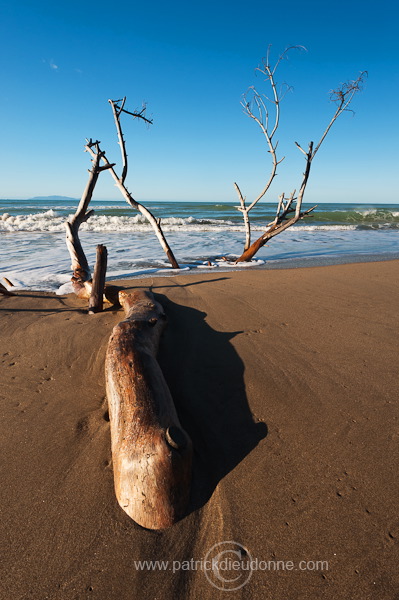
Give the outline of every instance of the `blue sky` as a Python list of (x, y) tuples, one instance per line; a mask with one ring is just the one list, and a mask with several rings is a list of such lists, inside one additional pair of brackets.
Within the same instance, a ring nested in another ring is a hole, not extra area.
[[(287, 46), (301, 44), (308, 52), (293, 51), (281, 66), (276, 80), (294, 86), (282, 103), (282, 117), (279, 135), (281, 156), (286, 156), (267, 200), (299, 187), (304, 160), (294, 145), (295, 140), (305, 146), (311, 140), (317, 141), (335, 108), (329, 101), (329, 90), (367, 69), (369, 75), (364, 91), (353, 99), (354, 114), (342, 114), (314, 161), (305, 202), (398, 202), (398, 42), (397, 27), (399, 10), (392, 2), (356, 1), (343, 4), (315, 1), (274, 3), (255, 1), (250, 3), (203, 0), (199, 2), (104, 2), (84, 3), (80, 1), (0, 0), (1, 72), (0, 116), (0, 198), (13, 198), (55, 194), (79, 197), (84, 187), (90, 162), (83, 150), (85, 136), (100, 139), (110, 161), (120, 162), (108, 98), (127, 96), (127, 107), (134, 110), (145, 100), (155, 123), (149, 129), (139, 122), (126, 119), (124, 125), (130, 162), (128, 186), (138, 200), (236, 201), (233, 182), (237, 181), (248, 200), (256, 196), (269, 172), (268, 154), (259, 129), (240, 109), (240, 95), (252, 84), (263, 90), (262, 80), (253, 73), (271, 43), (274, 58)], [(120, 198), (108, 173), (102, 173), (95, 196), (96, 200)]]

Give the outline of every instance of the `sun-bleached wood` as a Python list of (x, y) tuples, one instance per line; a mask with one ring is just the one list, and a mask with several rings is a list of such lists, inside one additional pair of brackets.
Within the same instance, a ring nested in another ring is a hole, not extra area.
[(14, 284), (6, 277), (2, 277), (2, 281), (4, 281), (6, 285), (10, 287), (10, 288), (14, 287)]
[(115, 165), (110, 163), (104, 166), (100, 166), (100, 162), (102, 157), (102, 153), (99, 146), (100, 142), (91, 140), (87, 142), (86, 149), (90, 146), (90, 153), (92, 157), (92, 167), (89, 171), (89, 178), (76, 211), (72, 218), (65, 223), (66, 231), (66, 243), (72, 262), (71, 266), (73, 274), (71, 279), (73, 290), (78, 297), (84, 299), (89, 299), (92, 293), (91, 271), (78, 234), (80, 225), (88, 220), (94, 214), (94, 210), (87, 210), (93, 194), (99, 175), (102, 171), (113, 167)]
[(65, 223), (66, 231), (66, 243), (72, 262), (71, 266), (73, 273), (71, 280), (74, 292), (81, 298), (89, 298), (91, 293), (91, 273), (89, 265), (78, 235), (80, 225), (88, 220), (94, 214), (93, 210), (86, 211), (90, 202), (100, 173), (102, 169), (100, 166), (101, 154), (99, 147), (99, 142), (95, 142), (91, 145), (96, 148), (92, 153), (92, 167), (89, 171), (89, 178), (76, 211), (72, 218)]
[(191, 479), (192, 445), (191, 440), (180, 424), (171, 395), (156, 357), (161, 334), (165, 326), (166, 318), (162, 307), (149, 291), (140, 290), (129, 294), (120, 291), (119, 299), (126, 313), (126, 319), (114, 327), (107, 349), (105, 365), (107, 395), (109, 408), (115, 493), (121, 508), (136, 522), (145, 528), (158, 530), (170, 527), (185, 514), (188, 505)]
[[(108, 169), (122, 195), (129, 204), (146, 218), (152, 227), (157, 238), (169, 261), (174, 269), (180, 268), (172, 250), (169, 245), (163, 232), (161, 226), (161, 219), (157, 219), (146, 207), (132, 197), (125, 184), (128, 168), (127, 151), (120, 119), (122, 114), (125, 113), (134, 117), (142, 120), (148, 124), (152, 124), (152, 120), (148, 119), (145, 115), (146, 106), (144, 105), (140, 111), (131, 112), (125, 109), (126, 96), (120, 100), (109, 100), (113, 114), (121, 153), (122, 163), (122, 173), (120, 177), (117, 174), (103, 152), (101, 158), (104, 164)], [(86, 150), (89, 151), (94, 158), (94, 152), (89, 142), (86, 146)]]
[(149, 125), (153, 123), (153, 121), (145, 116), (146, 106), (144, 103), (140, 111), (130, 112), (124, 108), (126, 101), (126, 96), (120, 100), (108, 100), (111, 106), (117, 131), (118, 141), (121, 150), (122, 164), (123, 165), (122, 174), (120, 180), (123, 185), (127, 175), (128, 167), (127, 154), (125, 141), (120, 120), (121, 114), (125, 113), (142, 120)]
[[(180, 268), (168, 243), (164, 235), (160, 225), (161, 221), (160, 219), (156, 219), (146, 207), (134, 199), (126, 187), (121, 181), (114, 169), (110, 166), (109, 171), (122, 195), (131, 206), (145, 216), (151, 225), (159, 242), (170, 262), (173, 268), (178, 269)], [(102, 159), (105, 165), (110, 164), (104, 153)], [(88, 152), (91, 152), (90, 148)]]

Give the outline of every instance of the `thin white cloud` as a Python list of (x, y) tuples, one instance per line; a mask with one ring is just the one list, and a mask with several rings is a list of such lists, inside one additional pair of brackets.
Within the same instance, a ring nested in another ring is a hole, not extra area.
[(51, 70), (53, 70), (57, 71), (59, 68), (57, 64), (55, 63), (53, 59), (50, 60), (42, 58), (41, 61), (43, 64), (48, 65)]

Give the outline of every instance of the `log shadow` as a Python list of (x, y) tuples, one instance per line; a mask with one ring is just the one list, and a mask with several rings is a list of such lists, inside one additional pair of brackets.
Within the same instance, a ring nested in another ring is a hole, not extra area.
[(181, 424), (191, 437), (194, 448), (193, 478), (189, 513), (203, 506), (209, 499), (218, 483), (248, 455), (267, 434), (266, 423), (254, 421), (247, 401), (244, 379), (244, 363), (229, 340), (241, 332), (220, 332), (211, 328), (205, 321), (206, 313), (192, 308), (176, 304), (161, 294), (155, 294), (167, 313), (169, 324), (161, 341), (158, 360), (172, 395)]

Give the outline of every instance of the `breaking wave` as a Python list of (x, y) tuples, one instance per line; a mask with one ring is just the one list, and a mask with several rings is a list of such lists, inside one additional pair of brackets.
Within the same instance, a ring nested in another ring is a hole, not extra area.
[[(384, 229), (399, 228), (399, 211), (377, 210), (316, 212), (312, 220), (301, 221), (295, 227), (308, 231), (348, 230), (359, 229)], [(0, 231), (7, 232), (27, 231), (32, 232), (63, 232), (65, 228), (66, 214), (50, 208), (44, 212), (12, 215), (5, 213), (0, 217)], [(172, 216), (161, 219), (161, 224), (164, 232), (225, 231), (238, 232), (243, 230), (243, 226), (239, 218), (221, 219)], [(151, 226), (143, 215), (137, 213), (135, 216), (94, 214), (87, 223), (81, 224), (81, 231), (126, 233), (131, 232), (145, 232), (151, 229)], [(251, 228), (255, 231), (263, 231), (270, 217), (264, 215), (261, 220), (254, 211), (254, 217)]]

